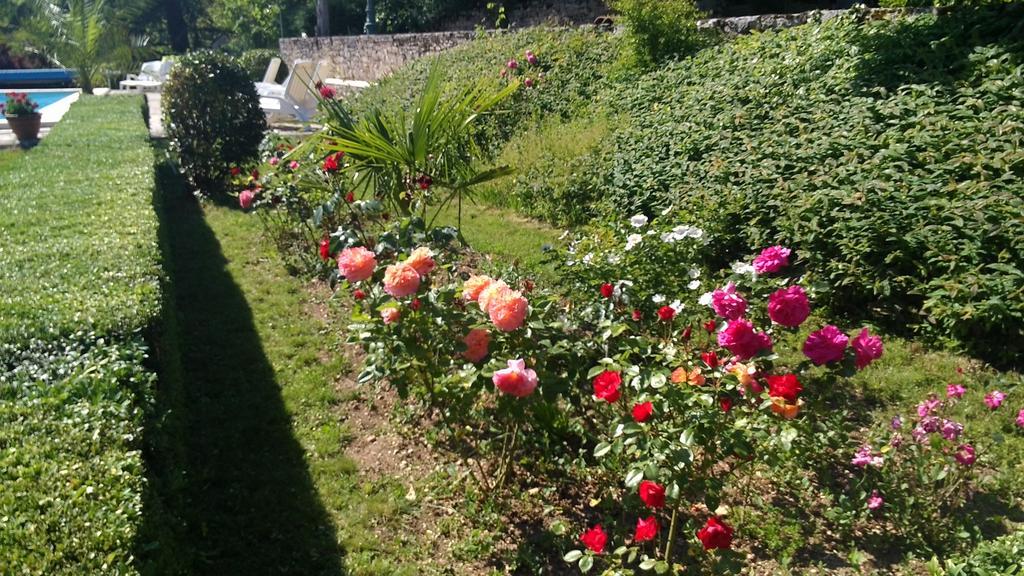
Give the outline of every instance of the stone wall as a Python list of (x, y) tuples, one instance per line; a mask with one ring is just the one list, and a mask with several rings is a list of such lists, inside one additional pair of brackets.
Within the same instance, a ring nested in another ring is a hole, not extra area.
[(393, 34), (299, 38), (282, 38), (279, 43), (282, 58), (287, 64), (302, 59), (314, 61), (328, 60), (333, 68), (328, 76), (352, 80), (375, 81), (397, 69), (406, 63), (424, 56), (435, 54), (473, 39), (477, 33), (470, 31), (408, 34)]

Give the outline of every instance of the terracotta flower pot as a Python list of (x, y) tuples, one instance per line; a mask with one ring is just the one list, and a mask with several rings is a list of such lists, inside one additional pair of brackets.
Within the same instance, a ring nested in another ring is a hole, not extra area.
[(32, 114), (25, 114), (10, 116), (6, 116), (9, 125), (19, 141), (23, 143), (31, 142), (37, 140), (40, 129), (41, 121), (41, 114), (37, 112)]

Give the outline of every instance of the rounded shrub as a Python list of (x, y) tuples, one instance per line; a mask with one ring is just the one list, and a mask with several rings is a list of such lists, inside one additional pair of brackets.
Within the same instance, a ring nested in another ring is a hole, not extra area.
[(164, 88), (163, 104), (168, 136), (173, 143), (182, 171), (191, 184), (202, 193), (210, 194), (221, 191), (233, 166), (243, 165), (256, 159), (266, 123), (254, 86), (244, 68), (235, 60), (227, 55), (208, 51), (202, 51), (185, 55), (176, 66)]

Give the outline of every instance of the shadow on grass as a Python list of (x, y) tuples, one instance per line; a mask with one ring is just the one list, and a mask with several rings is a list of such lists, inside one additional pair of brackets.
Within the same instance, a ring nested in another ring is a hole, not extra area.
[(155, 345), (160, 378), (157, 402), (147, 429), (147, 464), (150, 474), (144, 522), (138, 544), (139, 569), (145, 574), (211, 574), (220, 575), (291, 574), (314, 575), (343, 573), (341, 548), (333, 525), (312, 482), (301, 445), (296, 441), (273, 369), (264, 352), (247, 300), (225, 267), (226, 259), (200, 208), (158, 146), (156, 203), (165, 271), (165, 323)]

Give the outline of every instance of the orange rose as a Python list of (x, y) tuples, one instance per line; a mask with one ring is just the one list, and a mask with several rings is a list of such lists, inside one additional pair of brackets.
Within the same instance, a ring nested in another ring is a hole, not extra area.
[(500, 292), (490, 303), (488, 309), (488, 313), (491, 320), (498, 329), (505, 332), (510, 332), (519, 328), (523, 325), (528, 309), (528, 301), (517, 291)]
[(415, 249), (405, 261), (406, 264), (412, 267), (422, 276), (428, 275), (435, 268), (435, 262), (433, 259), (433, 253), (428, 247), (420, 247)]
[(396, 298), (402, 298), (413, 294), (419, 289), (420, 283), (420, 274), (411, 266), (403, 262), (392, 265), (386, 269), (384, 277), (384, 288), (387, 293)]
[(482, 291), (492, 284), (494, 280), (488, 276), (482, 275), (474, 275), (465, 281), (463, 288), (463, 298), (467, 301), (477, 301)]

